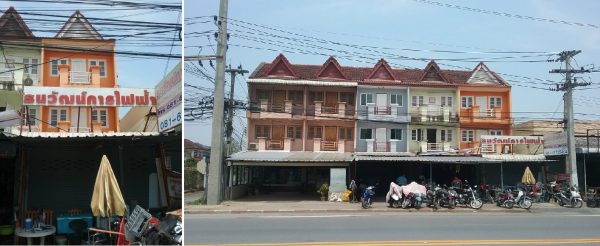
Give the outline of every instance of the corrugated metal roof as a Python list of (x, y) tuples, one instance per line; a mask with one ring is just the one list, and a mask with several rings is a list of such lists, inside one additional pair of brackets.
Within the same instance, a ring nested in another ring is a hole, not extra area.
[(481, 157), (477, 156), (413, 156), (409, 157), (405, 156), (356, 156), (355, 160), (360, 161), (374, 161), (397, 162), (408, 162), (447, 163), (473, 164), (482, 163), (500, 163), (500, 160), (495, 160)]
[(267, 79), (259, 78), (257, 79), (248, 79), (247, 82), (250, 83), (273, 84), (296, 85), (301, 85), (324, 86), (330, 86), (351, 87), (356, 87), (358, 82), (349, 82), (345, 81), (337, 82), (324, 81), (302, 80), (280, 79)]
[(242, 152), (234, 154), (226, 160), (234, 162), (299, 162), (349, 162), (353, 161), (353, 157), (352, 153), (323, 152), (293, 152), (271, 151), (250, 151), (246, 152)]
[(497, 160), (501, 160), (505, 162), (538, 162), (555, 161), (553, 160), (547, 160), (545, 156), (546, 155), (541, 154), (535, 155), (513, 154), (482, 154), (482, 157)]
[(19, 135), (15, 135), (11, 137), (39, 138), (87, 138), (110, 137), (139, 137), (154, 136), (158, 136), (161, 134), (157, 132), (98, 132), (82, 133), (60, 132), (23, 132)]

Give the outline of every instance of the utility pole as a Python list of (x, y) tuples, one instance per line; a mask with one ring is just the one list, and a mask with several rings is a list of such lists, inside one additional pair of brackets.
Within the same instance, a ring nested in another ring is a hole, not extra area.
[(231, 77), (231, 86), (229, 100), (228, 110), (227, 133), (227, 140), (226, 144), (227, 148), (226, 156), (230, 156), (233, 149), (232, 146), (233, 121), (234, 107), (235, 100), (234, 99), (235, 78), (238, 73), (242, 75), (249, 72), (248, 70), (243, 70), (240, 64), (237, 69), (231, 69), (231, 67), (224, 72), (230, 73)]
[(559, 58), (555, 61), (565, 62), (565, 69), (554, 69), (549, 72), (552, 73), (561, 73), (565, 74), (565, 82), (562, 84), (557, 84), (555, 89), (550, 89), (557, 91), (564, 91), (564, 120), (567, 138), (567, 144), (568, 150), (566, 158), (566, 172), (570, 174), (570, 182), (571, 186), (578, 186), (578, 180), (576, 156), (575, 135), (574, 127), (575, 127), (573, 107), (573, 88), (580, 86), (586, 86), (592, 84), (588, 82), (584, 83), (577, 83), (576, 78), (572, 80), (572, 74), (581, 73), (588, 73), (592, 71), (581, 68), (582, 69), (572, 69), (571, 64), (571, 59), (582, 51), (578, 50), (573, 50), (571, 51), (564, 51), (559, 54)]
[(224, 106), (225, 63), (227, 48), (227, 22), (228, 0), (220, 0), (219, 16), (217, 17), (216, 22), (218, 28), (217, 41), (216, 67), (214, 101), (211, 142), (210, 172), (208, 177), (207, 202), (208, 205), (218, 205), (222, 200), (222, 191), (224, 186), (222, 177), (223, 165), (223, 130)]

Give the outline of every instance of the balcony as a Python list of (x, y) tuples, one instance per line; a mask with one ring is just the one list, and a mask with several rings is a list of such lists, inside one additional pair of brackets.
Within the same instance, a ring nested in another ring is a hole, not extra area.
[(91, 80), (91, 73), (82, 71), (70, 71), (69, 74), (69, 83), (72, 84), (90, 84)]
[(450, 107), (446, 107), (434, 105), (430, 105), (428, 106), (423, 106), (417, 107), (417, 109), (411, 113), (411, 122), (430, 122), (451, 123), (458, 123), (459, 119), (457, 114), (452, 112)]
[(266, 141), (266, 149), (269, 150), (283, 150), (284, 148), (284, 144), (283, 140), (276, 140), (270, 139)]
[(69, 130), (69, 132), (74, 133), (90, 133), (90, 128), (86, 127), (70, 127)]
[(462, 109), (461, 112), (460, 123), (485, 123), (508, 124), (512, 124), (513, 120), (510, 118), (510, 114), (503, 113), (500, 107), (488, 109), (482, 109), (477, 104), (472, 107), (467, 109)]
[(304, 105), (293, 105), (292, 102), (287, 100), (282, 103), (273, 103), (266, 99), (262, 99), (258, 101), (250, 101), (249, 108), (248, 117), (255, 118), (276, 118), (287, 119), (304, 115)]
[(377, 106), (373, 103), (368, 103), (370, 104), (358, 106), (358, 118), (366, 120), (375, 120), (397, 122), (409, 122), (408, 114), (404, 112), (399, 112), (399, 105)]
[(321, 151), (337, 151), (338, 149), (338, 142), (336, 141), (321, 141)]
[(397, 148), (399, 140), (380, 141), (373, 139), (368, 139), (366, 140), (367, 144), (367, 152), (397, 152)]
[(420, 148), (420, 152), (436, 152), (449, 151), (451, 147), (451, 143), (449, 142), (443, 142), (429, 143), (425, 141), (421, 141), (420, 143), (419, 141)]

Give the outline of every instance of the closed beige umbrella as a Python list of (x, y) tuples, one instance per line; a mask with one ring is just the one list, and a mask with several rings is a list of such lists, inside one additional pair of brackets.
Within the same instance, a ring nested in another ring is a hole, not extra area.
[(123, 216), (125, 212), (125, 203), (119, 186), (114, 174), (110, 163), (106, 155), (103, 155), (95, 182), (91, 203), (92, 212), (94, 216), (107, 217), (116, 215)]
[(535, 178), (532, 173), (529, 167), (527, 166), (521, 180), (523, 184), (530, 185), (534, 185), (536, 182)]

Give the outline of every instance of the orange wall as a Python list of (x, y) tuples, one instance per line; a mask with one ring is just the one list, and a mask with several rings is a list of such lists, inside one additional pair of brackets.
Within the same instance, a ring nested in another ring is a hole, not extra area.
[[(108, 118), (107, 127), (102, 127), (102, 132), (107, 132), (112, 131), (116, 132), (119, 131), (118, 124), (119, 124), (118, 113), (118, 108), (114, 107), (98, 107), (98, 109), (106, 109)], [(51, 127), (50, 124), (50, 107), (44, 106), (40, 107), (41, 117), (46, 123), (41, 123), (41, 132), (59, 132), (59, 128)], [(86, 111), (86, 127), (90, 129), (90, 132), (92, 127), (91, 122), (91, 107), (81, 107), (81, 112)], [(55, 107), (58, 108), (67, 108), (67, 120), (70, 121), (72, 117), (71, 113), (72, 109), (78, 107)], [(67, 128), (63, 130), (68, 130)], [(82, 126), (80, 123), (80, 127)]]
[(115, 87), (116, 83), (116, 73), (114, 59), (113, 54), (87, 53), (76, 53), (57, 51), (50, 51), (46, 49), (44, 52), (43, 63), (44, 61), (43, 69), (42, 86), (59, 86), (59, 76), (51, 76), (51, 67), (50, 58), (58, 58), (69, 57), (64, 59), (69, 59), (69, 64), (71, 64), (70, 59), (76, 58), (86, 59), (87, 71), (89, 71), (89, 60), (92, 59), (102, 60), (106, 61), (106, 78), (100, 78), (100, 85), (88, 85), (85, 87)]
[[(479, 96), (479, 97), (483, 96), (487, 97), (486, 100), (486, 107), (489, 107), (489, 97), (502, 97), (501, 110), (503, 118), (512, 118), (512, 103), (510, 99), (510, 91), (502, 92), (478, 91), (467, 91), (461, 90), (459, 95), (460, 95), (458, 103), (459, 103), (459, 115), (468, 115), (466, 108), (461, 107), (461, 101), (463, 96), (469, 96), (473, 97), (473, 104), (475, 104), (475, 98)], [(508, 121), (505, 123), (510, 124), (510, 122)]]

